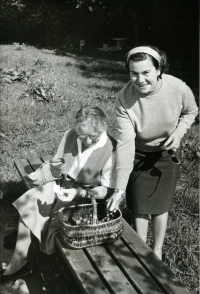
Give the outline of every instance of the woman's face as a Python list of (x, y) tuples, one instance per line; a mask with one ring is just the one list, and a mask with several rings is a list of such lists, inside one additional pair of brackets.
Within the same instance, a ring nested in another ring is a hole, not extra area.
[(87, 126), (79, 126), (78, 131), (77, 129), (77, 134), (79, 138), (86, 147), (90, 147), (96, 144), (99, 140), (101, 136), (102, 132), (98, 132), (92, 128), (90, 128)]
[(146, 60), (140, 61), (135, 61), (131, 60), (129, 61), (130, 77), (133, 84), (136, 89), (142, 94), (147, 94), (153, 91), (156, 86), (158, 82), (158, 77), (160, 74), (160, 69), (156, 69), (150, 57), (148, 55)]

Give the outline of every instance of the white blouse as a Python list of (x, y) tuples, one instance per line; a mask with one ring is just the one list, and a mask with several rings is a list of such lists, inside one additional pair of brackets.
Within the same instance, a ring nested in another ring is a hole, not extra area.
[[(89, 147), (84, 151), (82, 153), (82, 143), (80, 139), (78, 137), (77, 139), (78, 153), (72, 166), (68, 173), (68, 174), (71, 178), (76, 179), (79, 173), (94, 150), (95, 150), (102, 147), (106, 144), (108, 138), (106, 132), (103, 132), (99, 140), (93, 146)], [(115, 173), (116, 155), (114, 151), (113, 153), (105, 165), (101, 173), (100, 185), (103, 186), (111, 188), (115, 188), (116, 175)]]

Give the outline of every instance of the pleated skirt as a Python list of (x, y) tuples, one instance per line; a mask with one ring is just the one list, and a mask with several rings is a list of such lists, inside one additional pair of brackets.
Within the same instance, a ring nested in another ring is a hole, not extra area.
[[(172, 162), (171, 156), (168, 151), (150, 152), (144, 152), (137, 150), (136, 151), (134, 163), (134, 168), (131, 174), (129, 180), (127, 187), (127, 205), (130, 210), (135, 213), (142, 214), (161, 214), (166, 212), (170, 210), (173, 204), (176, 184), (177, 179), (179, 170), (179, 165)], [(180, 147), (175, 154), (180, 160), (181, 152)]]

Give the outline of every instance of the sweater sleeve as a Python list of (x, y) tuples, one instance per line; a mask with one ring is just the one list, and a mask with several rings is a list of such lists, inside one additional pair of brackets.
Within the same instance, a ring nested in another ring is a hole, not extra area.
[(181, 114), (179, 118), (178, 124), (174, 132), (180, 136), (181, 139), (194, 122), (196, 117), (198, 113), (198, 108), (193, 94), (190, 88), (186, 85), (185, 86), (185, 91), (183, 94), (182, 103), (182, 107)]
[(116, 188), (125, 190), (129, 179), (130, 173), (132, 172), (135, 153), (135, 139), (136, 135), (134, 127), (129, 117), (127, 112), (123, 106), (121, 102), (119, 96), (116, 101), (116, 109), (117, 127), (118, 131), (117, 138), (116, 161)]
[(116, 168), (116, 152), (113, 152), (109, 159), (103, 168), (101, 174), (101, 178), (100, 185), (103, 186), (114, 189), (116, 184), (116, 176), (115, 172)]
[[(55, 158), (63, 158), (64, 156), (64, 151), (66, 139), (67, 135), (69, 131), (66, 131), (59, 145), (56, 153), (54, 157)], [(51, 165), (50, 164), (51, 175), (52, 173), (53, 177), (58, 178), (61, 176), (62, 172), (60, 168), (54, 167)]]

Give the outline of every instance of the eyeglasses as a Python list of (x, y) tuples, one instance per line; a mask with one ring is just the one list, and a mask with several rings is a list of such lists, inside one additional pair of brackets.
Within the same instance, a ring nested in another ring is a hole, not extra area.
[(95, 142), (99, 140), (101, 134), (93, 135), (85, 135), (81, 134), (77, 136), (79, 137), (78, 138), (81, 140), (85, 140), (86, 138), (90, 138), (91, 140)]
[(170, 156), (171, 154), (171, 159), (174, 164), (177, 164), (181, 166), (185, 169), (188, 170), (185, 166), (185, 165), (182, 164), (179, 158), (174, 155), (174, 151), (173, 150), (169, 150), (168, 153)]

